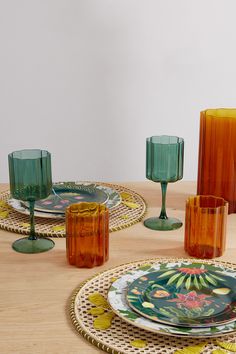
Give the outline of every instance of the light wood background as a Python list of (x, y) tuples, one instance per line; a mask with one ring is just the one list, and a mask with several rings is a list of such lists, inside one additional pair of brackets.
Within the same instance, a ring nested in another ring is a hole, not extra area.
[[(100, 351), (91, 345), (74, 330), (67, 312), (68, 301), (72, 292), (80, 282), (98, 272), (123, 263), (141, 259), (157, 257), (186, 257), (183, 247), (184, 227), (175, 231), (162, 232), (149, 230), (141, 222), (129, 228), (110, 234), (110, 260), (103, 266), (91, 269), (79, 269), (67, 264), (65, 252), (65, 239), (54, 239), (56, 245), (54, 249), (45, 253), (29, 255), (18, 253), (12, 250), (11, 243), (22, 236), (1, 230), (0, 231), (0, 354), (86, 354), (99, 353)], [(187, 182), (182, 181), (168, 185), (167, 200), (167, 209), (168, 215), (177, 217), (184, 221), (185, 199), (191, 194), (195, 194), (196, 186), (195, 182)], [(159, 214), (161, 200), (160, 195), (160, 185), (152, 182), (140, 182), (138, 183), (124, 183), (124, 185), (140, 193), (147, 201), (148, 209), (147, 216), (154, 216)], [(236, 261), (236, 215), (232, 214), (228, 216), (227, 241), (227, 250), (221, 260)], [(1, 190), (7, 189), (7, 185), (0, 185)]]

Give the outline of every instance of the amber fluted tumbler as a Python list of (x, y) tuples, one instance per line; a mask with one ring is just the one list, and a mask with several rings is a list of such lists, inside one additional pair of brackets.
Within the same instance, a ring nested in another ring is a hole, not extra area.
[(69, 264), (79, 267), (90, 268), (101, 265), (108, 260), (109, 254), (109, 210), (103, 205), (91, 202), (92, 203), (81, 202), (83, 203), (73, 204), (68, 207), (66, 211), (66, 243), (67, 257)]
[(224, 198), (229, 202), (229, 213), (236, 213), (236, 109), (209, 109), (201, 112), (200, 118), (199, 156), (198, 161), (198, 172), (197, 195), (212, 195)]
[(211, 196), (198, 196), (189, 197), (186, 202), (185, 225), (185, 251), (191, 256), (199, 258), (212, 258), (222, 256), (225, 250), (226, 232), (226, 225), (228, 210), (228, 203), (222, 198)]

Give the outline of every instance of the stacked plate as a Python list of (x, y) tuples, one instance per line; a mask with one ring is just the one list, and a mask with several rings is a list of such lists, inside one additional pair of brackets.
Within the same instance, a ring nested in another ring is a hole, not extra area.
[(181, 261), (175, 263), (167, 263), (147, 264), (125, 274), (113, 283), (108, 293), (108, 300), (113, 310), (119, 317), (135, 326), (160, 334), (185, 337), (214, 337), (231, 333), (236, 331), (236, 271), (219, 265), (204, 263), (181, 262)]
[[(88, 183), (80, 182), (62, 182), (53, 184), (52, 192), (48, 198), (41, 200), (35, 202), (35, 216), (39, 217), (48, 218), (61, 218), (65, 217), (65, 211), (67, 206), (73, 203), (83, 202), (95, 202), (99, 203), (104, 204), (110, 209), (117, 207), (121, 202), (121, 197), (119, 193), (115, 190), (107, 186)], [(8, 203), (17, 211), (24, 214), (29, 214), (29, 206), (27, 202), (21, 201), (14, 199), (9, 199)]]

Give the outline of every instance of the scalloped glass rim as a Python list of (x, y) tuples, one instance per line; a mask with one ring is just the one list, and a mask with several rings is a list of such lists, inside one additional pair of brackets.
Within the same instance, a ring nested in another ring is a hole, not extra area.
[(217, 109), (207, 109), (201, 112), (201, 113), (205, 113), (206, 116), (210, 116), (216, 118), (225, 118), (223, 117), (232, 118), (236, 118), (236, 108), (219, 108)]

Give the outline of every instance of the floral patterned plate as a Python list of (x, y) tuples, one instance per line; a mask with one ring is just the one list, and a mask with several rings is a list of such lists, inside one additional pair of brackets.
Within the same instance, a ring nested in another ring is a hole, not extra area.
[[(104, 191), (99, 189), (93, 184), (82, 184), (74, 182), (64, 182), (64, 183), (53, 184), (52, 193), (45, 199), (39, 200), (35, 202), (35, 210), (44, 212), (65, 214), (66, 208), (71, 204), (81, 202), (94, 202), (102, 204), (106, 203), (108, 199), (108, 195)], [(28, 202), (21, 202), (27, 206), (28, 206)]]
[[(100, 190), (105, 192), (108, 197), (108, 198), (105, 204), (110, 210), (117, 207), (121, 202), (122, 200), (120, 194), (115, 190), (114, 189), (107, 186), (101, 185), (96, 185), (96, 188)], [(23, 214), (29, 215), (29, 211), (28, 206), (24, 205), (22, 201), (11, 198), (11, 199), (8, 200), (8, 204), (12, 206), (15, 210)], [(35, 215), (36, 217), (49, 218), (56, 219), (65, 217), (65, 213), (56, 213), (43, 211), (39, 211), (35, 210)], [(64, 183), (65, 182), (59, 182), (54, 184), (56, 184), (56, 185)], [(74, 182), (78, 185), (82, 182)], [(83, 185), (85, 184), (83, 181)]]
[(201, 327), (205, 326), (207, 327), (229, 322), (236, 320), (236, 279), (226, 275), (212, 266), (204, 265), (194, 263), (186, 267), (176, 267), (166, 271), (157, 271), (141, 277), (134, 281), (129, 287), (127, 293), (127, 299), (130, 306), (136, 311), (145, 317), (149, 318), (154, 321), (181, 326)]
[[(8, 200), (8, 204), (16, 211), (22, 214), (29, 215), (29, 208), (22, 204), (23, 203), (19, 200), (17, 200), (13, 198), (12, 198)], [(60, 219), (64, 217), (64, 215), (62, 214), (56, 214), (52, 213), (35, 211), (34, 214), (35, 217), (49, 218), (52, 219)]]
[(114, 189), (110, 187), (102, 185), (97, 185), (97, 188), (104, 191), (108, 196), (108, 199), (105, 204), (110, 210), (117, 207), (117, 206), (121, 204), (122, 200), (122, 199), (119, 193)]
[[(141, 277), (148, 278), (148, 276), (154, 272), (161, 271), (162, 274), (175, 270), (178, 268), (185, 268), (194, 272), (194, 268), (206, 270), (205, 275), (211, 278), (210, 273), (212, 274), (216, 272), (220, 272), (220, 277), (232, 278), (236, 279), (236, 271), (224, 267), (207, 264), (186, 262), (181, 262), (169, 263), (164, 263), (151, 265), (147, 264), (142, 266), (136, 270), (127, 273), (113, 283), (108, 292), (108, 300), (114, 312), (120, 317), (126, 321), (136, 326), (156, 333), (174, 336), (185, 336), (202, 338), (207, 337), (215, 337), (231, 333), (236, 331), (236, 321), (208, 327), (201, 327), (197, 328), (191, 326), (185, 327), (166, 324), (160, 322), (156, 322), (148, 318), (146, 318), (133, 310), (129, 305), (127, 299), (127, 290), (134, 281)], [(219, 298), (226, 296), (218, 294)], [(171, 274), (175, 273), (169, 273), (169, 279), (171, 278)], [(188, 272), (184, 274), (188, 276)], [(224, 290), (219, 291), (224, 293)]]

